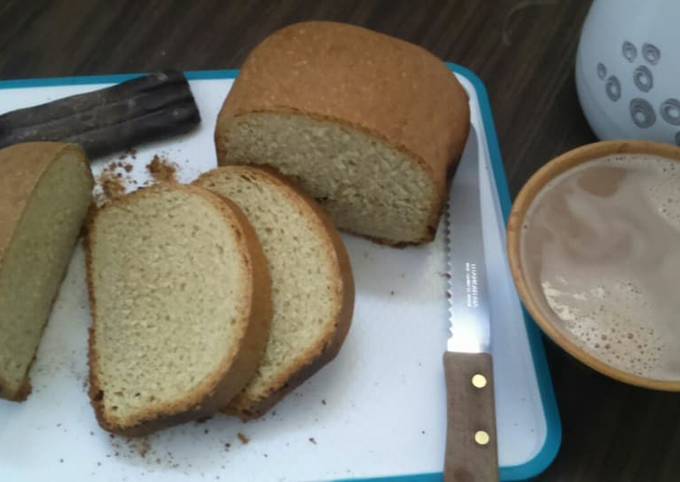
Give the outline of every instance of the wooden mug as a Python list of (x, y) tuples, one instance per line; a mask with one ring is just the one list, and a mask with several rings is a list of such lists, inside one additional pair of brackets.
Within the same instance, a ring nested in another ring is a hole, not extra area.
[[(519, 294), (526, 308), (541, 329), (557, 344), (581, 362), (604, 375), (622, 382), (646, 388), (667, 391), (680, 391), (680, 380), (659, 380), (631, 373), (614, 367), (606, 363), (595, 355), (581, 347), (555, 324), (529, 288), (528, 274), (522, 269), (521, 254), (521, 239), (526, 215), (535, 198), (548, 182), (565, 172), (583, 163), (610, 155), (623, 154), (644, 154), (657, 156), (680, 162), (680, 148), (670, 145), (644, 141), (608, 141), (590, 144), (580, 147), (563, 154), (548, 163), (533, 175), (523, 188), (515, 200), (508, 225), (508, 253), (511, 270)], [(680, 340), (676, 341), (680, 347)]]

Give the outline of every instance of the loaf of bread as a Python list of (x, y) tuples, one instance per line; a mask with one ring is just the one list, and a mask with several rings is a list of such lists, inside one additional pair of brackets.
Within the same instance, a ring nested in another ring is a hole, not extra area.
[(131, 436), (142, 435), (165, 426), (213, 414), (240, 392), (255, 374), (266, 345), (271, 317), (271, 285), (265, 258), (252, 227), (237, 206), (199, 187), (174, 184), (161, 184), (118, 199), (97, 211), (89, 227), (87, 241), (87, 274), (93, 320), (90, 336), (90, 395), (100, 425), (107, 430)]
[(41, 142), (14, 145), (0, 150), (0, 397), (18, 401), (25, 399), (30, 391), (29, 372), (54, 300), (66, 271), (76, 241), (91, 201), (93, 182), (88, 160), (80, 146), (60, 143)]
[(195, 183), (230, 199), (241, 207), (252, 224), (262, 244), (272, 279), (273, 316), (269, 341), (261, 364), (256, 375), (242, 392), (227, 406), (226, 411), (245, 419), (258, 416), (336, 356), (349, 329), (353, 310), (354, 286), (348, 255), (338, 233), (327, 216), (314, 201), (303, 195), (287, 181), (268, 170), (246, 166), (229, 166), (216, 169), (200, 177)]
[(267, 38), (249, 54), (219, 114), (215, 136), (219, 163), (268, 165), (293, 178), (327, 210), (340, 228), (392, 245), (417, 244), (433, 239), (446, 197), (449, 172), (461, 155), (469, 128), (468, 98), (460, 83), (441, 61), (424, 49), (401, 40), (355, 26), (329, 22), (305, 22), (286, 27)]

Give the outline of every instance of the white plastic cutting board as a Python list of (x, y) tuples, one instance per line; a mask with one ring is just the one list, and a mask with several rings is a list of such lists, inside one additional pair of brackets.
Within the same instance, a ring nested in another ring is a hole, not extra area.
[[(337, 359), (281, 402), (263, 419), (245, 424), (220, 415), (204, 423), (184, 424), (134, 442), (112, 437), (98, 427), (87, 396), (86, 341), (90, 318), (84, 280), (83, 246), (77, 246), (31, 373), (34, 392), (24, 404), (0, 401), (0, 481), (184, 481), (193, 480), (268, 481), (325, 480), (423, 474), (411, 480), (438, 480), (443, 464), (445, 433), (445, 390), (442, 365), (448, 322), (443, 231), (440, 227), (434, 242), (419, 248), (391, 249), (351, 236), (344, 236), (352, 261), (357, 291), (355, 314), (349, 336)], [(526, 328), (504, 256), (504, 225), (490, 161), (487, 137), (476, 90), (467, 75), (458, 75), (471, 97), (472, 119), (480, 140), (485, 245), (492, 296), (493, 339), (500, 462), (505, 480), (532, 474), (531, 464), (542, 464), (550, 429)], [(201, 128), (192, 134), (138, 149), (131, 174), (140, 185), (149, 178), (144, 167), (156, 153), (178, 163), (180, 180), (186, 183), (217, 164), (212, 139), (216, 115), (232, 82), (227, 73), (195, 73), (191, 85), (202, 116)], [(65, 80), (76, 85), (59, 85), (56, 79), (7, 85), (0, 92), (0, 113), (101, 87), (103, 83), (87, 84), (83, 78)], [(93, 163), (95, 175), (116, 156)], [(238, 439), (239, 432), (250, 440), (246, 445)]]

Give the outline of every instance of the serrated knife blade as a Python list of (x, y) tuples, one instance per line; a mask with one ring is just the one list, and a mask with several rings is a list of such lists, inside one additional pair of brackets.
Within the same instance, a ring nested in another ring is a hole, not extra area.
[(452, 183), (446, 216), (446, 232), (448, 256), (450, 299), (449, 297), (450, 330), (451, 334), (447, 342), (447, 351), (473, 353), (490, 352), (490, 324), (483, 237), (479, 167), (479, 153), (478, 138), (473, 127), (469, 135), (464, 153)]
[(447, 436), (444, 474), (446, 482), (495, 482), (499, 481), (492, 358), (490, 353), (491, 343), (491, 327), (483, 236), (480, 179), (480, 149), (478, 135), (472, 125), (464, 152), (451, 185), (445, 223), (448, 257), (450, 301), (449, 311), (450, 333), (444, 358), (447, 393)]

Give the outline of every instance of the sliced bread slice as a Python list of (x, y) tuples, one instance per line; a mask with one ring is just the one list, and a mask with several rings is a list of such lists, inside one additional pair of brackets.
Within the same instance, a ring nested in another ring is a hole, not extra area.
[(87, 243), (87, 272), (93, 322), (90, 334), (90, 395), (100, 425), (107, 430), (131, 436), (141, 435), (169, 425), (210, 415), (228, 403), (254, 375), (266, 345), (271, 317), (271, 286), (265, 258), (252, 227), (236, 205), (198, 187), (173, 184), (161, 184), (118, 199), (97, 211), (89, 227)]
[(354, 286), (349, 259), (339, 235), (327, 216), (315, 202), (303, 195), (283, 178), (266, 169), (244, 166), (227, 166), (212, 171), (200, 177), (195, 183), (232, 200), (241, 207), (254, 227), (267, 259), (272, 279), (273, 315), (270, 338), (261, 364), (254, 378), (225, 410), (244, 419), (259, 416), (285, 395), (336, 356), (348, 332), (353, 312)]
[(54, 300), (57, 294), (90, 203), (93, 183), (88, 160), (80, 147), (68, 144), (42, 142), (19, 144), (0, 150), (0, 397), (18, 401), (25, 399), (30, 391), (29, 370), (36, 352)]

